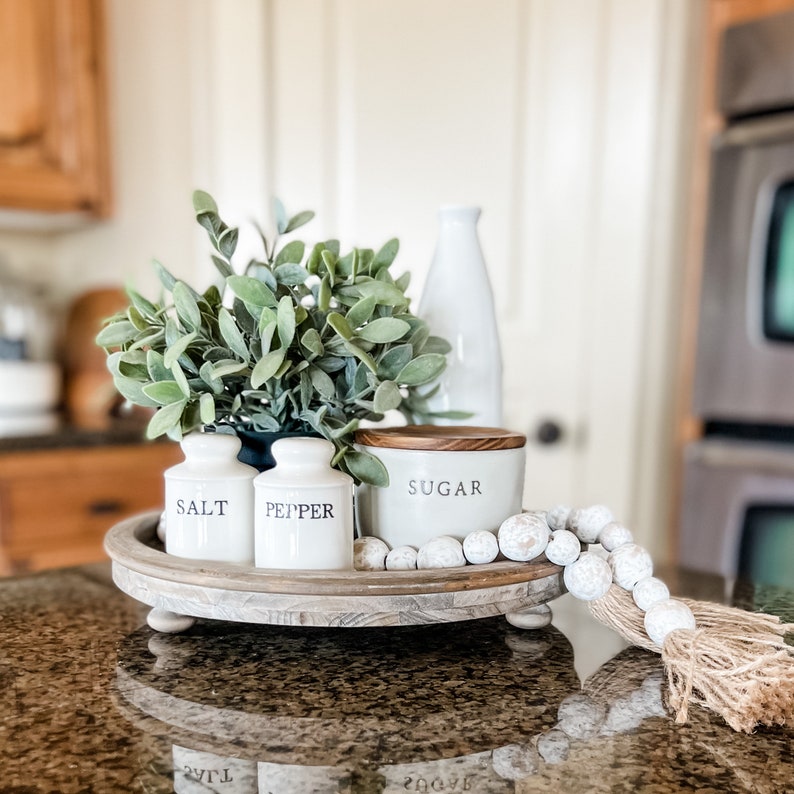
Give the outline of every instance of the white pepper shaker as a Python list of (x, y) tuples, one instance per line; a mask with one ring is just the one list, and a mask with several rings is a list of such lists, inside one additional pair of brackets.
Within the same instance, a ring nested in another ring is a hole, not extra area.
[(252, 483), (258, 472), (255, 468), (239, 462), (236, 457), (241, 447), (241, 441), (234, 435), (195, 432), (185, 436), (180, 445), (187, 459), (165, 471), (165, 547), (167, 553), (182, 557), (252, 565), (254, 560), (254, 494)]
[(354, 537), (353, 504), (354, 484), (351, 477), (330, 467), (335, 445), (322, 438), (298, 437), (278, 439), (273, 445), (273, 455), (277, 463), (276, 467), (260, 474), (254, 479), (255, 497), (255, 566), (264, 568), (353, 570), (353, 549)]

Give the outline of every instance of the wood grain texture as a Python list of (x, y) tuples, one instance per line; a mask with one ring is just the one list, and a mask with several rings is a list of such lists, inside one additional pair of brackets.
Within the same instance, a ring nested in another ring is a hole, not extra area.
[(103, 542), (108, 526), (129, 516), (160, 507), (163, 497), (163, 471), (183, 458), (178, 445), (162, 443), (133, 444), (8, 451), (0, 456), (0, 574), (16, 573), (104, 560)]
[(103, 0), (0, 0), (0, 70), (5, 109), (0, 113), (0, 206), (16, 209), (54, 211), (85, 211), (101, 216), (109, 214), (110, 200)]
[(412, 425), (403, 427), (360, 430), (356, 432), (355, 440), (359, 444), (376, 447), (433, 451), (473, 451), (511, 449), (526, 446), (526, 437), (522, 434), (504, 429), (472, 426), (450, 426)]
[(545, 603), (564, 592), (561, 568), (545, 561), (534, 563), (504, 562), (442, 570), (378, 572), (286, 571), (176, 558), (162, 551), (155, 534), (157, 514), (149, 513), (121, 522), (109, 531), (104, 546), (113, 560), (113, 578), (119, 588), (132, 597), (155, 608), (198, 617), (243, 622), (288, 625), (316, 625), (345, 627), (411, 625), (492, 617)]

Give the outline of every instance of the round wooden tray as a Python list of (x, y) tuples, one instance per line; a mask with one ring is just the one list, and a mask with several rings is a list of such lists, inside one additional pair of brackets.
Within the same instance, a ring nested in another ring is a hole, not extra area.
[[(505, 614), (516, 626), (526, 622), (517, 616), (523, 612), (545, 613), (542, 605), (563, 593), (562, 568), (545, 560), (523, 563), (509, 561), (436, 570), (362, 572), (279, 570), (181, 558), (166, 554), (155, 533), (160, 513), (152, 512), (129, 518), (110, 529), (105, 538), (105, 550), (111, 558), (114, 582), (123, 592), (154, 608), (152, 612), (251, 623), (353, 627), (409, 625), (474, 619)], [(191, 620), (170, 628), (156, 616), (148, 621), (155, 628), (169, 632), (189, 627)]]

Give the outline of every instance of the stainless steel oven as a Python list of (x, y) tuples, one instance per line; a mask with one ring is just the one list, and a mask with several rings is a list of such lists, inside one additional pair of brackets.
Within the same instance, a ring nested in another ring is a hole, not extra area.
[(713, 143), (706, 241), (699, 321), (693, 410), (704, 422), (704, 438), (686, 449), (680, 542), (680, 560), (695, 567), (731, 576), (742, 573), (767, 582), (794, 585), (794, 13), (786, 13), (730, 28), (724, 37), (719, 78), (719, 105), (729, 124)]

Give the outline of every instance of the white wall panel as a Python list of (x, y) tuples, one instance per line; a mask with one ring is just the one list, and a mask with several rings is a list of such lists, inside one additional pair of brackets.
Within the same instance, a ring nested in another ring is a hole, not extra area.
[(0, 234), (0, 242), (16, 270), (36, 258), (46, 258), (45, 271), (68, 295), (98, 283), (132, 281), (147, 292), (155, 288), (149, 260), (156, 256), (180, 275), (203, 282), (213, 277), (204, 237), (194, 222), (189, 193), (198, 186), (215, 193), (228, 220), (264, 219), (274, 193), (293, 211), (312, 207), (319, 215), (302, 231), (310, 240), (339, 235), (345, 245), (376, 246), (397, 235), (402, 247), (397, 267), (413, 271), (412, 297), (418, 299), (436, 242), (436, 211), (443, 202), (481, 205), (480, 236), (492, 279), (504, 352), (506, 425), (532, 434), (543, 419), (558, 420), (566, 436), (554, 447), (528, 447), (527, 506), (605, 501), (628, 523), (641, 518), (638, 537), (652, 545), (663, 518), (666, 433), (672, 384), (670, 363), (682, 221), (689, 27), (699, 5), (688, 0), (207, 0), (108, 0), (116, 213), (107, 223), (43, 241)]

